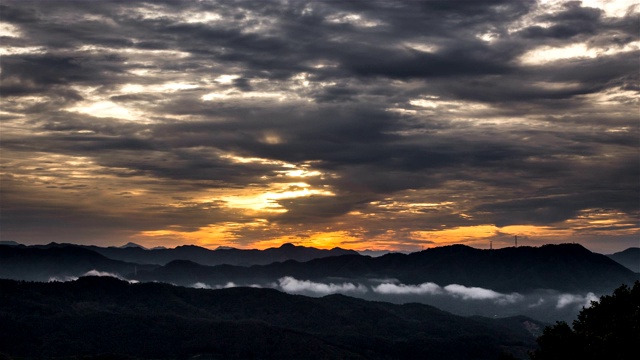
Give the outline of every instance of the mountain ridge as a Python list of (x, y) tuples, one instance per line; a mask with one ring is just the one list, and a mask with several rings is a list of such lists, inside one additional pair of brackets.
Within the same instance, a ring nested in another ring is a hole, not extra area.
[(607, 255), (608, 257), (637, 273), (640, 273), (640, 247), (632, 247), (619, 252)]
[(247, 266), (260, 264), (265, 265), (273, 262), (294, 259), (300, 261), (306, 261), (317, 258), (349, 254), (357, 254), (356, 251), (343, 249), (338, 247), (328, 250), (294, 245), (289, 243), (276, 247), (268, 248), (263, 250), (253, 249), (220, 248), (213, 250), (195, 245), (183, 245), (170, 249), (148, 249), (136, 244), (130, 243), (120, 247), (101, 247), (93, 245), (60, 244), (53, 242), (46, 245), (34, 245), (28, 247), (44, 248), (66, 246), (75, 246), (91, 250), (111, 259), (146, 265), (164, 265), (173, 260), (190, 260), (203, 265), (213, 266), (224, 264)]
[(191, 265), (186, 269), (180, 269), (186, 264), (179, 262), (172, 262), (167, 265), (138, 273), (137, 280), (146, 281), (164, 281), (184, 285), (198, 281), (211, 284), (231, 282), (242, 283), (273, 282), (285, 276), (308, 280), (318, 280), (332, 278), (364, 279), (371, 278), (394, 278), (404, 284), (419, 284), (429, 282), (440, 284), (456, 284), (488, 288), (498, 291), (526, 291), (536, 289), (554, 289), (564, 291), (608, 291), (626, 282), (632, 282), (638, 277), (633, 272), (606, 256), (594, 253), (577, 244), (546, 245), (538, 248), (528, 247), (482, 250), (460, 245), (435, 248), (409, 254), (393, 253), (374, 258), (361, 255), (345, 255), (315, 259), (305, 262), (291, 260), (264, 265), (245, 267), (227, 265), (210, 267)]
[(0, 278), (19, 280), (36, 281), (63, 280), (76, 278), (92, 270), (110, 273), (124, 277), (129, 274), (133, 275), (139, 270), (149, 270), (156, 267), (155, 265), (144, 265), (116, 260), (108, 258), (91, 250), (75, 246), (56, 246), (47, 248), (0, 245)]
[(15, 357), (79, 357), (94, 354), (111, 355), (115, 353), (140, 358), (191, 358), (198, 355), (213, 358), (306, 358), (387, 359), (421, 358), (476, 359), (498, 358), (505, 351), (520, 357), (535, 346), (535, 336), (527, 329), (527, 322), (544, 325), (531, 319), (519, 317), (497, 320), (460, 317), (423, 304), (399, 305), (381, 302), (372, 302), (341, 295), (334, 295), (318, 298), (287, 294), (271, 289), (236, 288), (219, 290), (192, 289), (158, 283), (131, 284), (112, 278), (83, 277), (75, 281), (63, 283), (40, 283), (0, 280), (0, 331), (9, 335), (0, 338), (0, 349)]

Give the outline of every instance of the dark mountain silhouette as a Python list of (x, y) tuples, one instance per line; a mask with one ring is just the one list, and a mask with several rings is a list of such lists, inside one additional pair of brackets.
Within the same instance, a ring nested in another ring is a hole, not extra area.
[(623, 251), (608, 255), (607, 256), (612, 259), (626, 267), (636, 273), (640, 273), (640, 248), (636, 247), (632, 247), (627, 249)]
[(22, 245), (14, 241), (0, 241), (0, 245), (17, 246)]
[(210, 267), (183, 260), (177, 260), (150, 271), (138, 272), (136, 279), (144, 281), (162, 281), (185, 285), (201, 282), (209, 284), (223, 284), (230, 281), (240, 284), (268, 283), (285, 276), (309, 280), (346, 279), (394, 278), (405, 284), (418, 284), (430, 281), (441, 285), (452, 284), (481, 287), (503, 292), (524, 291), (539, 289), (554, 289), (560, 291), (582, 291), (607, 292), (623, 283), (633, 283), (639, 276), (623, 266), (603, 255), (594, 253), (577, 244), (546, 245), (538, 248), (529, 247), (509, 248), (494, 250), (481, 250), (461, 245), (441, 247), (410, 254), (393, 253), (374, 258), (358, 255), (348, 255), (311, 260), (303, 263), (292, 261), (247, 267), (224, 265)]
[(357, 255), (355, 251), (336, 248), (329, 250), (318, 249), (310, 247), (298, 246), (288, 243), (276, 248), (270, 248), (263, 250), (252, 249), (248, 250), (229, 248), (222, 248), (211, 250), (193, 245), (185, 245), (170, 249), (146, 249), (138, 245), (128, 246), (131, 242), (123, 247), (102, 247), (52, 243), (38, 247), (77, 246), (94, 251), (111, 259), (141, 264), (155, 264), (164, 265), (174, 260), (187, 260), (204, 265), (211, 266), (225, 264), (245, 266), (256, 265), (262, 265), (289, 260), (294, 260), (302, 262), (318, 258), (350, 254)]
[(337, 295), (315, 298), (286, 294), (270, 289), (237, 288), (220, 290), (192, 289), (157, 283), (131, 284), (112, 278), (85, 277), (73, 282), (34, 283), (0, 279), (0, 351), (17, 358), (105, 358), (294, 359), (413, 359), (421, 358), (448, 359), (498, 359), (504, 352), (523, 358), (527, 350), (535, 348), (535, 335), (530, 330), (544, 325), (523, 317), (494, 320), (483, 318), (464, 318), (421, 304), (398, 305), (368, 301)]
[(123, 245), (118, 248), (139, 248), (145, 250), (147, 250), (147, 248), (140, 245), (132, 242), (129, 242), (124, 245)]
[(376, 250), (364, 249), (366, 250), (361, 250), (357, 252), (361, 255), (376, 257), (381, 256), (386, 254), (391, 253), (391, 251), (385, 250)]
[(0, 278), (22, 280), (40, 281), (57, 280), (64, 280), (82, 275), (92, 270), (111, 273), (124, 277), (132, 275), (139, 270), (151, 270), (156, 265), (140, 265), (109, 259), (93, 251), (75, 246), (64, 246), (45, 248), (0, 245)]

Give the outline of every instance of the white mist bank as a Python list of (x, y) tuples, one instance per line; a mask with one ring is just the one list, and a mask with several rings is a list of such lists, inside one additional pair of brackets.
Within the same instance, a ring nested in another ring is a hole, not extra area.
[(130, 280), (123, 277), (118, 274), (108, 272), (100, 271), (93, 269), (79, 276), (55, 276), (49, 277), (48, 282), (65, 282), (78, 280), (81, 277), (91, 276), (106, 277), (111, 277), (116, 278), (120, 280), (129, 282), (131, 284), (140, 282), (136, 280)]

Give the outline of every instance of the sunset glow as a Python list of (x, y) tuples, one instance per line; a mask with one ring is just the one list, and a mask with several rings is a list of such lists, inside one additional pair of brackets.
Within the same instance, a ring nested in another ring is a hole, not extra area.
[(334, 248), (409, 251), (460, 243), (480, 248), (513, 246), (517, 235), (522, 246), (575, 241), (595, 251), (612, 252), (640, 244), (640, 197), (638, 59), (640, 52), (639, 6), (633, 1), (540, 1), (456, 2), (454, 7), (437, 2), (250, 1), (235, 3), (212, 1), (174, 3), (6, 1), (0, 14), (0, 147), (1, 239), (30, 244), (65, 242), (111, 246), (133, 241), (149, 247), (194, 244), (207, 247), (268, 248), (290, 243), (327, 249)]

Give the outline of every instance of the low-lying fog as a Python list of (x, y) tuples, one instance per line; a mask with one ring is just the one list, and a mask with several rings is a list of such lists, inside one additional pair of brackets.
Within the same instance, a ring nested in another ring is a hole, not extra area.
[[(231, 282), (220, 284), (192, 283), (191, 288), (216, 289), (244, 286), (276, 289), (287, 293), (318, 297), (334, 294), (341, 294), (376, 301), (382, 301), (401, 304), (410, 302), (426, 304), (460, 315), (478, 315), (488, 317), (502, 317), (524, 315), (543, 321), (552, 323), (558, 320), (573, 321), (582, 307), (588, 307), (592, 301), (598, 300), (598, 295), (591, 292), (583, 293), (562, 293), (549, 288), (526, 293), (502, 293), (490, 289), (453, 284), (437, 284), (429, 282), (416, 285), (403, 284), (395, 279), (327, 279), (323, 281), (312, 281), (286, 276), (273, 283), (253, 284), (238, 284)], [(92, 270), (82, 276), (110, 276), (125, 280), (120, 275)], [(64, 278), (51, 278), (50, 281), (72, 281), (78, 277), (66, 277)]]

